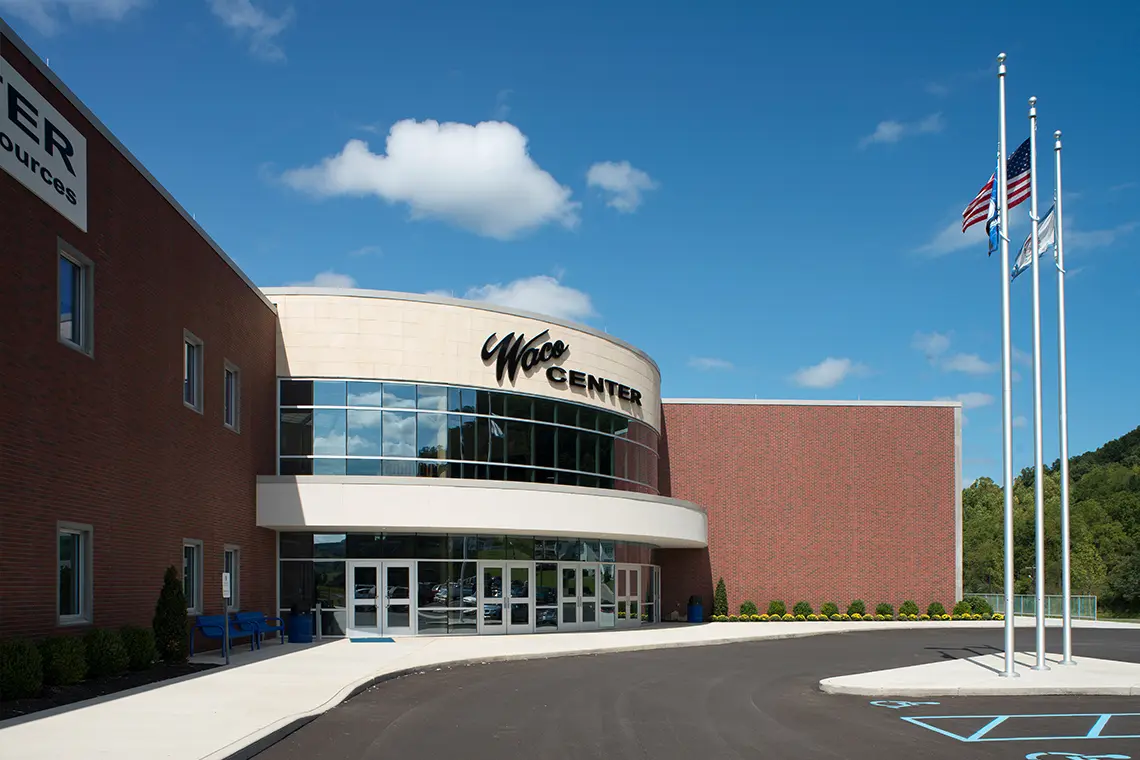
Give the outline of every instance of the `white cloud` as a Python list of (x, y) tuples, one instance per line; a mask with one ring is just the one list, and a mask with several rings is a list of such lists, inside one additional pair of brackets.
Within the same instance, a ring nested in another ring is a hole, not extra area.
[(1113, 245), (1118, 239), (1132, 232), (1138, 226), (1136, 222), (1125, 223), (1109, 229), (1087, 231), (1075, 229), (1072, 220), (1065, 220), (1064, 241), (1065, 253), (1069, 254), (1075, 250), (1091, 249)]
[(250, 41), (250, 50), (253, 55), (266, 61), (285, 61), (285, 54), (276, 39), (293, 21), (295, 15), (292, 6), (286, 7), (280, 16), (274, 16), (253, 5), (252, 0), (209, 0), (211, 10), (225, 25), (241, 34), (248, 34)]
[(504, 122), (482, 122), (476, 125), (407, 120), (393, 124), (386, 139), (386, 154), (373, 154), (364, 140), (350, 140), (339, 154), (324, 159), (319, 165), (286, 171), (282, 179), (291, 187), (321, 196), (376, 196), (388, 202), (408, 204), (413, 219), (436, 218), (491, 238), (509, 239), (525, 231), (552, 222), (571, 228), (577, 224), (578, 203), (571, 201), (571, 189), (561, 185), (531, 158), (527, 150), (528, 139), (514, 125)]
[(928, 333), (916, 332), (912, 340), (912, 348), (923, 352), (927, 359), (933, 363), (936, 359), (948, 349), (950, 345), (950, 339), (949, 335), (935, 332)]
[(1012, 358), (1014, 362), (1028, 366), (1032, 364), (1032, 355), (1028, 352), (1022, 350), (1012, 345), (1011, 350)]
[(707, 357), (691, 357), (688, 361), (688, 366), (702, 371), (719, 370), (728, 370), (732, 369), (734, 365), (730, 362), (723, 359)]
[(848, 358), (835, 358), (829, 357), (816, 365), (799, 369), (791, 377), (792, 382), (802, 387), (819, 388), (830, 388), (836, 386), (849, 376), (865, 375), (868, 371), (867, 367)]
[(382, 251), (381, 247), (376, 245), (366, 245), (349, 251), (348, 255), (352, 257), (359, 257), (376, 255), (380, 255)]
[(1012, 423), (1013, 428), (1023, 428), (1027, 427), (1028, 423), (1027, 418), (1023, 415), (1018, 415), (1013, 418)]
[(893, 144), (908, 136), (941, 132), (945, 125), (941, 113), (934, 113), (918, 121), (912, 122), (902, 122), (890, 120), (880, 122), (873, 133), (862, 138), (859, 142), (859, 147), (864, 148), (873, 144)]
[(58, 31), (62, 22), (60, 16), (66, 14), (74, 23), (92, 20), (120, 21), (132, 10), (146, 5), (149, 0), (0, 0), (0, 9), (26, 22), (43, 35), (52, 35)]
[(618, 162), (606, 162), (594, 163), (587, 172), (587, 182), (590, 187), (598, 187), (608, 195), (607, 205), (623, 213), (633, 213), (642, 202), (642, 192), (654, 189), (659, 185), (647, 173), (631, 166), (628, 161)]
[(496, 95), (494, 111), (494, 119), (501, 121), (506, 119), (511, 111), (511, 107), (508, 101), (513, 92), (511, 89), (500, 89)]
[(993, 403), (995, 399), (992, 395), (980, 392), (966, 392), (950, 397), (940, 397), (934, 400), (943, 401), (959, 401), (965, 409), (977, 408), (989, 405)]
[(352, 288), (356, 287), (356, 282), (354, 278), (348, 275), (338, 273), (331, 271), (326, 271), (318, 274), (311, 280), (289, 283), (290, 286), (320, 287), (335, 288)]
[[(963, 200), (961, 208), (956, 212), (955, 219), (938, 231), (930, 241), (915, 248), (915, 252), (932, 257), (936, 257), (967, 248), (972, 248), (984, 256), (987, 249), (987, 238), (984, 221), (973, 225), (964, 234), (961, 229), (962, 222), (961, 213), (969, 201), (973, 199), (974, 194)], [(1010, 211), (1009, 224), (1011, 235), (1010, 255), (1012, 260), (1016, 256), (1020, 243), (1016, 243), (1016, 232), (1023, 224), (1028, 222), (1028, 203), (1024, 203)], [(979, 184), (979, 188), (988, 180), (988, 176)], [(1066, 232), (1066, 242), (1070, 233)], [(997, 253), (992, 257), (997, 258)]]
[(976, 354), (959, 353), (945, 359), (941, 365), (944, 370), (950, 372), (960, 372), (977, 375), (986, 374), (997, 371), (1000, 367), (1000, 363), (990, 363), (983, 360)]
[[(583, 321), (597, 315), (589, 295), (582, 291), (563, 285), (557, 278), (545, 275), (516, 279), (506, 284), (490, 284), (468, 288), (460, 298), (485, 302), (575, 321)], [(454, 296), (451, 292), (445, 291), (433, 291), (428, 294)]]

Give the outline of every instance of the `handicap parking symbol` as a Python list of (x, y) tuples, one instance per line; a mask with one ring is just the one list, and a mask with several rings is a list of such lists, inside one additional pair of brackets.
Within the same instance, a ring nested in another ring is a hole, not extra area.
[(883, 707), (891, 709), (899, 709), (923, 705), (939, 705), (940, 703), (936, 701), (912, 701), (890, 700), (878, 700), (869, 702), (872, 706)]
[(1131, 760), (1130, 756), (1119, 754), (1085, 754), (1069, 752), (1039, 752), (1026, 755), (1026, 760), (1039, 760), (1040, 758), (1053, 757), (1063, 758), (1063, 760)]

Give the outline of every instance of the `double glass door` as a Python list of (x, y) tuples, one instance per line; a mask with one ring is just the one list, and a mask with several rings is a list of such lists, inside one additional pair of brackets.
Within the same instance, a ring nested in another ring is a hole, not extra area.
[(360, 561), (349, 563), (348, 568), (350, 598), (348, 621), (348, 636), (353, 637), (363, 637), (385, 635), (412, 635), (414, 631), (412, 594), (413, 578), (413, 563), (397, 561)]
[(640, 625), (641, 606), (640, 584), (640, 566), (617, 565), (617, 625)]
[(478, 630), (480, 634), (529, 633), (534, 630), (534, 592), (532, 586), (532, 567), (531, 563), (482, 562), (479, 569), (478, 588), (478, 599), (479, 609)]
[(558, 630), (585, 630), (598, 628), (598, 566), (590, 564), (561, 563), (559, 567), (560, 583), (558, 593)]

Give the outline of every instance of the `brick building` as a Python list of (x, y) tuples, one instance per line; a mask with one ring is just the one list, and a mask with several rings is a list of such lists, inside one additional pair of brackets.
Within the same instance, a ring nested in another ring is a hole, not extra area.
[[(660, 369), (645, 352), (597, 329), (489, 304), (415, 294), (343, 289), (257, 287), (27, 46), (0, 21), (0, 297), (7, 308), (0, 326), (0, 430), (0, 636), (28, 636), (150, 622), (165, 569), (173, 565), (182, 576), (190, 616), (236, 609), (307, 614), (313, 629), (327, 635), (522, 633), (636, 626), (668, 619), (695, 593), (710, 604), (714, 579), (724, 576), (733, 602), (799, 601), (951, 601), (960, 594), (960, 408), (954, 403), (662, 401)], [(230, 572), (234, 589), (228, 603), (219, 598), (222, 570)]]

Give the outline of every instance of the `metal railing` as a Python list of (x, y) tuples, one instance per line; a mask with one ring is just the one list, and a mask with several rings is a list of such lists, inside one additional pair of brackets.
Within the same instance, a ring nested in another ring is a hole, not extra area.
[[(1073, 619), (1097, 620), (1097, 597), (1089, 595), (1071, 595), (1071, 615)], [(1013, 615), (1036, 616), (1036, 599), (1034, 595), (1014, 595)], [(1063, 595), (1045, 595), (1045, 617), (1061, 617), (1063, 609)], [(1005, 613), (1005, 599), (1003, 594), (994, 594), (981, 593), (966, 595), (971, 596), (978, 596), (989, 602), (996, 612)]]

